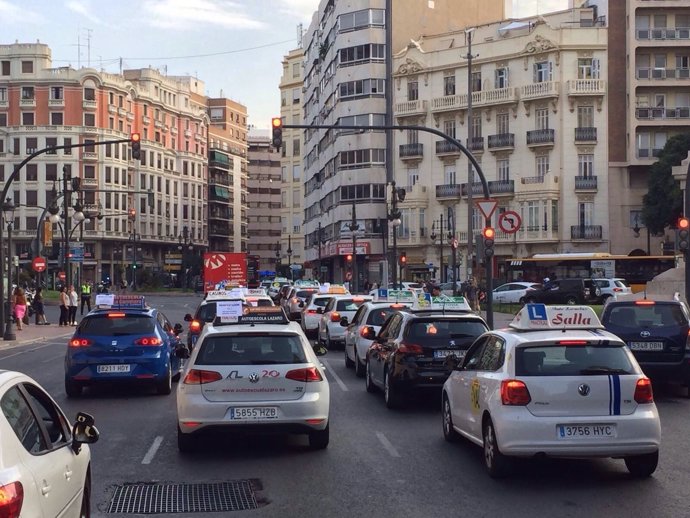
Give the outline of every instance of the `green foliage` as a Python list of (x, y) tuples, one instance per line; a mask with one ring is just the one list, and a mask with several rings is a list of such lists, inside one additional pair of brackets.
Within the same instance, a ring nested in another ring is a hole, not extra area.
[(682, 192), (678, 183), (672, 176), (672, 167), (680, 164), (682, 160), (687, 158), (690, 147), (690, 134), (672, 136), (666, 143), (657, 161), (650, 167), (648, 181), (648, 192), (643, 198), (642, 220), (652, 234), (662, 233), (668, 227), (673, 227), (683, 210)]

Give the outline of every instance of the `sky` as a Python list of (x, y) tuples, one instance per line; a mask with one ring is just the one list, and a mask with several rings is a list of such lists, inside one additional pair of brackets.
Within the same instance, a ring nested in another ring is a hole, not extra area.
[[(42, 42), (51, 48), (54, 67), (87, 65), (116, 74), (121, 69), (153, 67), (168, 75), (194, 75), (206, 84), (206, 94), (213, 97), (227, 97), (247, 106), (250, 125), (263, 129), (269, 128), (271, 116), (279, 115), (280, 101), (278, 86), (282, 72), (281, 60), (289, 51), (298, 47), (298, 27), (300, 23), (307, 29), (320, 0), (0, 0), (0, 44)], [(513, 18), (567, 8), (568, 0), (513, 0)]]

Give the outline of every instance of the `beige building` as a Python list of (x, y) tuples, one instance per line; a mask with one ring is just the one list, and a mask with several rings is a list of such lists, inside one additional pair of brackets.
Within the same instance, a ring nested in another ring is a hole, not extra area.
[[(609, 228), (609, 188), (607, 177), (607, 29), (591, 7), (478, 26), (471, 32), (473, 60), (469, 75), (472, 92), (472, 117), (468, 118), (468, 34), (463, 31), (424, 36), (394, 56), (394, 112), (397, 123), (426, 125), (457, 138), (471, 150), (487, 179), (491, 198), (498, 202), (491, 223), (496, 230), (497, 277), (505, 277), (506, 259), (542, 253), (609, 252), (612, 237)], [(458, 239), (457, 263), (467, 256), (468, 229), (478, 235), (485, 223), (480, 211), (473, 208), (471, 226), (468, 220), (468, 159), (440, 137), (408, 131), (396, 134), (396, 184), (409, 191), (402, 205), (402, 223), (398, 228), (398, 247), (407, 252), (407, 278), (423, 278), (429, 275), (446, 280), (452, 278), (450, 244)], [(508, 210), (519, 214), (521, 228), (513, 234), (508, 222), (517, 220), (500, 215)], [(485, 197), (477, 174), (471, 189), (474, 200)], [(456, 274), (463, 279), (469, 267), (465, 261)], [(455, 232), (448, 233), (448, 219), (455, 220)], [(475, 255), (471, 266), (478, 267)]]

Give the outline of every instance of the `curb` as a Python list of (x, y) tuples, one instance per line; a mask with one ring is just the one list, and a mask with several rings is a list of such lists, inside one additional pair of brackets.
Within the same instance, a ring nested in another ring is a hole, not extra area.
[(57, 335), (47, 336), (41, 336), (28, 339), (24, 340), (16, 340), (0, 342), (0, 350), (16, 348), (16, 347), (24, 345), (29, 345), (38, 342), (51, 339), (59, 339), (71, 337), (73, 333), (68, 334)]

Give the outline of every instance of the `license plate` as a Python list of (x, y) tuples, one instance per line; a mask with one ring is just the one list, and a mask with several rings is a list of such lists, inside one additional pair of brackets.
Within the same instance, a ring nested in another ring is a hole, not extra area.
[(97, 365), (97, 373), (126, 373), (130, 372), (131, 368), (130, 364), (118, 364), (114, 365)]
[(616, 424), (585, 424), (583, 425), (557, 425), (557, 436), (561, 439), (586, 438), (590, 438), (594, 439), (599, 438), (607, 438), (616, 437)]
[(444, 359), (449, 356), (453, 355), (457, 358), (460, 359), (464, 358), (465, 352), (464, 350), (434, 350), (434, 359)]
[(231, 420), (249, 420), (272, 419), (278, 418), (278, 411), (277, 407), (234, 407), (229, 409), (229, 415)]
[(664, 351), (664, 342), (656, 341), (654, 342), (629, 342), (629, 346), (631, 350), (642, 351)]

